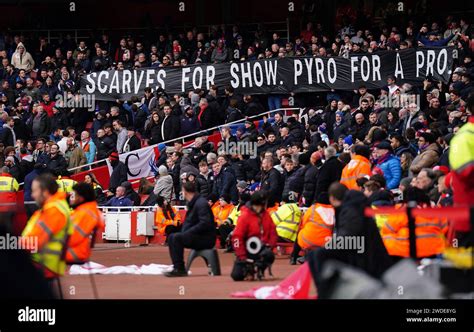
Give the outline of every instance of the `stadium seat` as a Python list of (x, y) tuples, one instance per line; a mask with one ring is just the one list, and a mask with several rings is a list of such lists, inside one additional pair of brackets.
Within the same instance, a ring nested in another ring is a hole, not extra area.
[(186, 269), (189, 273), (189, 270), (194, 259), (198, 257), (202, 257), (205, 261), (205, 262), (208, 267), (209, 271), (209, 275), (216, 276), (222, 275), (221, 274), (220, 264), (217, 250), (215, 248), (211, 249), (197, 250), (192, 249), (189, 255), (186, 266)]

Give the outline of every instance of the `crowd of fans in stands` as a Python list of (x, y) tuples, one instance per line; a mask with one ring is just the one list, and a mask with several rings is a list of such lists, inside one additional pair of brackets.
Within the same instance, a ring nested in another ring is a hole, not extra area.
[[(157, 179), (154, 185), (143, 181), (139, 193), (178, 201), (181, 181), (195, 181), (201, 194), (215, 201), (220, 197), (237, 204), (245, 191), (266, 190), (270, 196), (270, 205), (287, 200), (290, 192), (301, 193), (301, 205), (308, 206), (335, 181), (339, 181), (343, 169), (356, 154), (365, 157), (371, 165), (372, 178), (358, 181), (358, 185), (375, 205), (391, 205), (396, 198), (391, 190), (414, 186), (423, 190), (435, 204), (450, 205), (448, 152), (450, 140), (470, 115), (465, 103), (473, 98), (472, 28), (467, 20), (449, 17), (443, 22), (424, 23), (412, 21), (405, 27), (383, 27), (357, 31), (350, 23), (334, 34), (328, 34), (318, 25), (316, 30), (310, 22), (300, 35), (286, 42), (277, 33), (269, 34), (260, 29), (250, 38), (240, 33), (239, 27), (216, 27), (209, 35), (193, 29), (184, 33), (159, 35), (156, 42), (124, 37), (116, 43), (105, 34), (91, 44), (81, 40), (77, 46), (70, 38), (51, 46), (45, 39), (27, 40), (21, 35), (8, 36), (0, 53), (0, 166), (7, 166), (10, 174), (20, 182), (32, 181), (32, 175), (48, 170), (57, 176), (67, 176), (81, 171), (80, 166), (110, 157), (115, 170), (109, 188), (111, 195), (127, 178), (116, 154), (138, 149), (145, 144), (156, 144), (278, 108), (287, 96), (277, 95), (265, 96), (239, 95), (230, 87), (190, 91), (185, 95), (168, 95), (166, 91), (146, 89), (144, 95), (114, 102), (97, 102), (92, 110), (85, 105), (70, 107), (66, 99), (78, 100), (79, 78), (87, 73), (109, 69), (180, 66), (198, 63), (213, 63), (293, 56), (316, 56), (329, 57), (428, 46), (454, 46), (458, 52), (450, 82), (445, 84), (427, 78), (421, 87), (398, 83), (392, 75), (381, 90), (368, 91), (364, 85), (355, 90), (293, 95), (294, 105), (303, 107), (302, 113), (286, 114), (278, 112), (270, 118), (265, 117), (258, 129), (252, 121), (221, 129), (223, 141), (253, 142), (257, 144), (257, 158), (241, 154), (219, 155), (205, 135), (197, 137), (193, 146), (187, 150), (179, 140), (164, 149), (157, 165)], [(326, 104), (323, 108), (310, 102), (315, 94)], [(127, 196), (121, 186), (119, 196)], [(411, 102), (395, 104), (404, 98)], [(134, 195), (133, 190), (128, 187), (128, 195)], [(134, 204), (142, 204), (135, 196)]]

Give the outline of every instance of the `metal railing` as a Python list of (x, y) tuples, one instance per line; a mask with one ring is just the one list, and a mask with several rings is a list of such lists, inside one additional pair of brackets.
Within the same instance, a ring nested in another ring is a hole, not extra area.
[[(98, 206), (98, 209), (105, 213), (112, 212), (121, 212), (119, 213), (128, 212), (152, 212), (157, 210), (158, 206), (154, 205), (155, 206), (124, 206), (120, 207), (106, 206)], [(178, 205), (174, 205), (173, 207), (178, 211), (187, 209), (186, 208), (186, 206)]]
[[(269, 116), (273, 113), (279, 112), (283, 111), (283, 112), (295, 110), (300, 111), (302, 108), (297, 108), (281, 108), (269, 111), (266, 111), (259, 114), (234, 121), (221, 125), (216, 126), (208, 129), (203, 130), (190, 134), (179, 137), (161, 142), (160, 143), (144, 147), (133, 152), (137, 153), (136, 152), (154, 148), (159, 145), (171, 143), (177, 141), (183, 140), (189, 138), (196, 137), (203, 134), (209, 134), (209, 132), (217, 130), (224, 127), (239, 123), (244, 122), (251, 119), (255, 119), (267, 115)], [(97, 164), (106, 162), (107, 158), (99, 160), (83, 165), (68, 169), (68, 171), (73, 171), (79, 169), (83, 171), (89, 170), (90, 170), (92, 166)]]
[[(150, 34), (150, 31), (154, 31), (158, 32), (164, 30), (159, 28), (159, 26), (155, 26), (151, 27), (140, 27), (118, 28), (108, 28), (104, 27), (96, 28), (81, 28), (73, 29), (69, 28), (59, 29), (17, 29), (11, 30), (11, 33), (16, 34), (24, 34), (45, 37), (49, 43), (63, 39), (69, 34), (77, 44), (80, 40), (89, 40), (96, 34), (100, 32), (102, 34), (106, 33), (110, 35), (119, 34), (124, 34), (130, 32), (136, 33), (136, 37), (142, 38), (143, 37)], [(265, 31), (269, 33), (277, 32), (281, 38), (287, 41), (290, 40), (289, 25), (289, 20), (287, 19), (283, 21), (252, 23), (225, 24), (226, 27), (230, 27), (237, 24), (244, 32), (253, 33), (261, 26), (263, 26)], [(199, 32), (207, 33), (208, 37), (210, 35), (214, 26), (220, 27), (223, 24), (207, 24), (203, 25), (181, 24), (175, 25), (177, 31), (181, 30), (185, 31), (190, 30), (196, 27)]]

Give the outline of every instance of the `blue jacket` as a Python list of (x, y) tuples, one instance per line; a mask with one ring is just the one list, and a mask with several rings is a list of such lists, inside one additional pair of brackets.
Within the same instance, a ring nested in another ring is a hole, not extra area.
[(402, 173), (401, 168), (400, 161), (397, 156), (391, 155), (381, 163), (377, 162), (377, 167), (382, 170), (382, 171), (387, 183), (386, 185), (386, 189), (390, 190), (398, 187), (400, 182)]
[[(119, 198), (115, 197), (113, 197), (104, 205), (107, 206), (118, 207), (122, 207), (133, 206), (133, 202), (128, 198), (124, 197)], [(110, 211), (115, 211), (115, 209), (110, 209)], [(130, 211), (128, 210), (123, 210), (126, 211)]]

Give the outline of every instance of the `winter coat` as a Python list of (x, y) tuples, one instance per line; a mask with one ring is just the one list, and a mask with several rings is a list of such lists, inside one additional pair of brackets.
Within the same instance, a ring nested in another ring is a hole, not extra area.
[(128, 177), (127, 167), (123, 162), (119, 161), (118, 160), (117, 164), (113, 165), (112, 164), (113, 170), (110, 177), (109, 186), (109, 191), (115, 193), (116, 188), (122, 184), (123, 182), (127, 181)]
[(40, 138), (38, 137), (49, 136), (50, 132), (50, 121), (46, 113), (44, 112), (38, 117), (39, 116), (34, 116), (31, 121), (30, 126), (33, 137)]
[(107, 158), (109, 154), (115, 150), (115, 145), (112, 138), (105, 136), (104, 136), (100, 138), (97, 137), (94, 141), (97, 149), (97, 160), (101, 160)]
[(160, 196), (164, 198), (169, 201), (173, 199), (174, 197), (173, 190), (174, 192), (173, 185), (173, 180), (172, 176), (168, 174), (169, 175), (160, 175), (158, 179), (159, 180), (156, 180), (153, 192), (156, 196)]
[(314, 197), (314, 201), (318, 200), (319, 195), (324, 193), (328, 193), (329, 186), (334, 182), (338, 182), (340, 180), (342, 171), (344, 166), (336, 156), (330, 158), (323, 164), (319, 170), (319, 174), (317, 180), (316, 188)]
[[(259, 215), (252, 210), (248, 204), (240, 209), (240, 215), (237, 221), (237, 224), (232, 235), (232, 241), (236, 255), (239, 260), (244, 260), (247, 258), (246, 243), (248, 239), (255, 236), (259, 238), (263, 244), (272, 247), (276, 245), (278, 237), (276, 230), (276, 227), (269, 213), (265, 210)], [(262, 235), (261, 228), (263, 228), (263, 233)], [(236, 244), (243, 244), (241, 245), (235, 245)], [(261, 223), (262, 227), (259, 227)]]
[(424, 168), (431, 168), (436, 165), (439, 160), (440, 156), (440, 152), (437, 144), (432, 142), (426, 149), (416, 156), (412, 163), (410, 167), (410, 174), (416, 175)]
[(221, 169), (220, 173), (214, 176), (213, 188), (212, 193), (220, 197), (224, 194), (230, 194), (231, 202), (235, 205), (238, 201), (238, 193), (236, 185), (236, 179), (234, 173), (230, 170), (230, 166), (229, 169)]
[(0, 135), (0, 140), (4, 145), (6, 147), (11, 146), (15, 146), (16, 142), (16, 136), (14, 130), (8, 124), (4, 124), (3, 126), (3, 130)]
[(196, 178), (196, 184), (197, 190), (200, 194), (203, 197), (207, 199), (212, 192), (213, 186), (214, 177), (212, 172), (208, 172), (207, 178), (203, 175), (202, 174), (198, 174)]
[(190, 174), (191, 173), (195, 175), (196, 177), (199, 173), (199, 170), (193, 165), (189, 156), (186, 155), (182, 157), (180, 165), (180, 175), (186, 173), (186, 175)]
[[(205, 198), (198, 194), (197, 193), (187, 205), (187, 210), (185, 219), (181, 231), (182, 233), (198, 235), (202, 239), (207, 239), (209, 243), (209, 249), (215, 245), (216, 235), (216, 231), (214, 221), (214, 217), (210, 206)], [(205, 249), (204, 247), (199, 249)]]
[(272, 206), (281, 201), (282, 195), (283, 185), (280, 172), (273, 168), (266, 172), (262, 172), (261, 179), (261, 185), (260, 189), (266, 191), (268, 195), (268, 206)]
[[(35, 62), (33, 58), (29, 52), (28, 53), (23, 43), (19, 42), (17, 46), (16, 50), (13, 54), (11, 60), (12, 65), (18, 70), (23, 69), (28, 72), (32, 70), (35, 66)], [(25, 48), (24, 49), (23, 54), (20, 54), (19, 48), (21, 47)]]
[(152, 127), (152, 144), (158, 143), (170, 140), (177, 138), (180, 132), (180, 121), (179, 117), (172, 115), (161, 118), (156, 129)]
[(304, 206), (308, 207), (312, 205), (316, 189), (319, 173), (319, 167), (311, 164), (309, 164), (304, 168), (303, 175), (304, 182), (302, 195), (305, 201)]
[(179, 136), (183, 136), (198, 132), (200, 129), (199, 121), (195, 115), (191, 117), (184, 115), (183, 114), (180, 118), (180, 132)]
[(66, 160), (62, 155), (58, 154), (54, 157), (49, 157), (46, 165), (47, 169), (51, 171), (55, 176), (65, 175), (69, 175), (67, 170), (68, 164)]
[(401, 174), (402, 172), (400, 164), (400, 160), (394, 155), (390, 154), (387, 158), (383, 158), (383, 160), (377, 162), (377, 166), (383, 173), (383, 175), (386, 180), (386, 189), (390, 190), (393, 189), (398, 188), (401, 178)]

